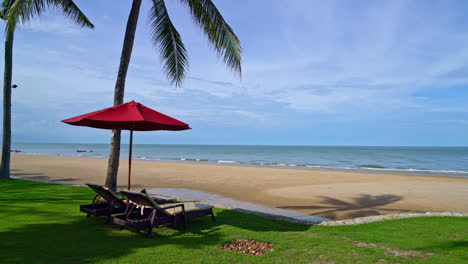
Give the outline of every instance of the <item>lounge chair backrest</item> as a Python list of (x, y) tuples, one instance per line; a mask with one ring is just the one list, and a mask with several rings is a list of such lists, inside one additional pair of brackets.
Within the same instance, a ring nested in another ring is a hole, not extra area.
[(121, 193), (127, 197), (130, 201), (140, 206), (150, 207), (155, 208), (159, 208), (159, 205), (151, 198), (146, 194), (142, 193), (138, 193), (126, 191), (121, 191)]
[(111, 203), (112, 201), (116, 202), (119, 201), (120, 203), (120, 198), (112, 191), (100, 185), (92, 184), (87, 183), (89, 184), (85, 184), (92, 189), (106, 201), (106, 202)]

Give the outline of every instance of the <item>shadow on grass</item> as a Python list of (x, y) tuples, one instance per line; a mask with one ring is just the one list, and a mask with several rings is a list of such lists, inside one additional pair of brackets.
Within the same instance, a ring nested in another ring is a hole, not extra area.
[(281, 206), (276, 208), (296, 210), (314, 210), (313, 215), (334, 219), (336, 219), (337, 213), (340, 213), (348, 218), (362, 217), (375, 215), (379, 215), (381, 211), (390, 213), (405, 212), (417, 212), (413, 210), (382, 208), (384, 206), (403, 200), (402, 196), (395, 195), (391, 194), (377, 195), (361, 194), (360, 196), (353, 198), (353, 202), (349, 202), (322, 195), (321, 205), (303, 206)]
[(94, 193), (88, 188), (46, 183), (26, 180), (10, 179), (0, 181), (2, 192), (0, 198), (2, 200), (31, 200), (42, 201), (65, 200), (69, 201), (78, 200), (87, 200), (91, 201)]
[[(84, 214), (78, 213), (79, 205), (89, 203), (94, 194), (88, 188), (84, 188), (20, 180), (6, 180), (0, 182), (4, 191), (0, 197), (6, 205), (0, 213), (0, 218), (6, 225), (0, 227), (0, 263), (95, 263), (124, 261), (127, 255), (143, 252), (144, 258), (152, 258), (156, 261), (158, 257), (178, 255), (183, 249), (198, 250), (219, 246), (236, 235), (243, 233), (241, 229), (252, 231), (271, 231), (276, 232), (299, 231), (307, 230), (309, 226), (276, 220), (225, 210), (215, 209), (216, 222), (212, 222), (210, 217), (203, 217), (189, 221), (187, 230), (164, 227), (154, 228), (154, 236), (147, 240), (145, 232), (130, 232), (126, 229), (121, 231), (116, 225), (103, 225), (105, 218), (86, 218)], [(186, 251), (182, 251), (186, 254), (193, 254)]]
[(267, 218), (260, 216), (243, 213), (229, 210), (217, 210), (215, 214), (216, 218), (216, 222), (212, 224), (217, 226), (226, 225), (248, 230), (255, 231), (263, 232), (274, 231), (280, 232), (291, 231), (305, 231), (309, 229), (310, 225), (303, 224), (284, 221), (275, 219)]
[(461, 240), (459, 241), (446, 241), (439, 243), (433, 244), (429, 246), (426, 246), (417, 248), (417, 250), (429, 251), (440, 250), (444, 250), (463, 249), (468, 249), (468, 241), (466, 240)]
[[(146, 238), (144, 231), (121, 230), (115, 225), (103, 225), (103, 218), (87, 218), (83, 215), (71, 217), (65, 213), (58, 212), (54, 217), (49, 217), (46, 223), (30, 224), (11, 228), (4, 232), (0, 232), (0, 255), (3, 263), (34, 263), (38, 260), (42, 263), (99, 263), (105, 261), (110, 262), (134, 253), (139, 249), (146, 248), (145, 254), (154, 254), (155, 259), (163, 252), (167, 257), (167, 251), (187, 248), (196, 249), (202, 249), (207, 246), (218, 246), (225, 242), (236, 231), (228, 226), (255, 231), (302, 231), (308, 229), (307, 225), (297, 224), (224, 210), (216, 210), (216, 222), (212, 222), (209, 217), (203, 217), (189, 221), (188, 228), (154, 227), (154, 236), (150, 239)], [(39, 210), (31, 210), (25, 207), (24, 210), (34, 215), (44, 216), (54, 212), (47, 212)], [(13, 212), (12, 213), (24, 214), (25, 212)], [(63, 222), (69, 218), (70, 222)]]
[(134, 252), (141, 248), (151, 248), (155, 251), (154, 255), (156, 260), (157, 250), (168, 250), (167, 245), (175, 245), (185, 248), (201, 248), (207, 245), (215, 245), (219, 244), (221, 237), (215, 230), (204, 230), (200, 225), (191, 227), (190, 231), (196, 233), (196, 236), (177, 230), (159, 229), (152, 239), (145, 238), (143, 234), (141, 236), (128, 232), (118, 230), (118, 226), (110, 225), (103, 225), (100, 219), (87, 219), (83, 217), (72, 217), (73, 221), (66, 223), (48, 223), (25, 225), (0, 233), (0, 248), (2, 263), (34, 263), (38, 261), (42, 263), (99, 263), (106, 260), (112, 263), (112, 259), (117, 259)]

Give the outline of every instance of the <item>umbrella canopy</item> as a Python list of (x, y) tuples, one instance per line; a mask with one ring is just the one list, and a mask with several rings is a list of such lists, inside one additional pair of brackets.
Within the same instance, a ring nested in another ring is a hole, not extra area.
[(188, 124), (180, 121), (149, 108), (137, 102), (132, 101), (127, 103), (122, 104), (86, 114), (63, 120), (61, 121), (71, 125), (80, 126), (84, 126), (103, 129), (126, 130), (130, 130), (129, 166), (128, 179), (128, 188), (130, 191), (131, 166), (133, 131), (145, 131), (166, 130), (175, 131), (191, 129)]
[(81, 126), (85, 126), (103, 129), (128, 130), (139, 131), (169, 130), (174, 131), (191, 129), (188, 124), (180, 121), (158, 112), (134, 101), (122, 104), (86, 114), (63, 120), (61, 121), (70, 125)]

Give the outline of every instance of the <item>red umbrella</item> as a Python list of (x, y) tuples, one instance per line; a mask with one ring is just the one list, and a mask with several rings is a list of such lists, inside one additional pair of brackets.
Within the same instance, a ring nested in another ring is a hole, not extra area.
[(122, 104), (68, 119), (62, 120), (62, 122), (72, 125), (79, 126), (85, 126), (103, 129), (126, 130), (130, 130), (129, 168), (128, 181), (128, 189), (130, 189), (131, 163), (132, 149), (133, 131), (143, 131), (166, 130), (175, 131), (191, 129), (188, 124), (182, 122), (151, 109), (137, 102), (132, 101), (127, 103)]

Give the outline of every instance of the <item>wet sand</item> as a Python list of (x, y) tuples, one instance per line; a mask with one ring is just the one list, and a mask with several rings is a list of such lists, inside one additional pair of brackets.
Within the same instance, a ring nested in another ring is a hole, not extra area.
[[(304, 213), (334, 219), (344, 219), (365, 216), (411, 212), (468, 212), (468, 178), (370, 173), (323, 171), (276, 168), (248, 167), (236, 166), (144, 161), (132, 161), (132, 189), (137, 190), (144, 188), (184, 188), (212, 193), (242, 201), (264, 205), (269, 207), (293, 210)], [(87, 182), (104, 184), (108, 159), (97, 159), (41, 156), (12, 155), (12, 175), (30, 179), (43, 180), (72, 184), (82, 184)], [(122, 160), (120, 164), (118, 179), (119, 188), (127, 188), (128, 161)]]

